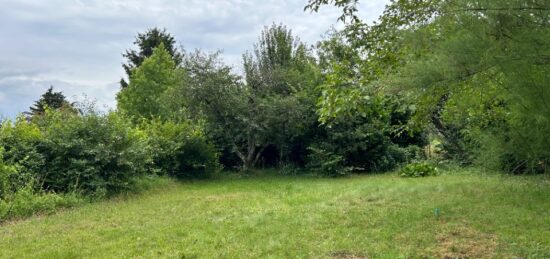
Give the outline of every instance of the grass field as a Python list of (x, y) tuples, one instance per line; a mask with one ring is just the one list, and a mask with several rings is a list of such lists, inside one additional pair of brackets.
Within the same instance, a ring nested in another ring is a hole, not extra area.
[(167, 257), (172, 258), (395, 258), (403, 257), (496, 258), (550, 258), (550, 179), (546, 177), (517, 177), (468, 173), (450, 174), (419, 179), (405, 179), (389, 174), (330, 179), (299, 177), (263, 176), (239, 178), (235, 177), (189, 183), (178, 183), (167, 180), (142, 194), (90, 204), (48, 215), (10, 222), (0, 226), (0, 258), (126, 258), (130, 257), (145, 258)]

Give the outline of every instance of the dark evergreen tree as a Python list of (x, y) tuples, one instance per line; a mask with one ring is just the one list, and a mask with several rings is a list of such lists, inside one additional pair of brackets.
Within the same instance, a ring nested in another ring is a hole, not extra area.
[(65, 107), (72, 107), (72, 104), (68, 102), (62, 92), (53, 92), (53, 86), (49, 86), (51, 87), (41, 96), (39, 100), (36, 101), (34, 105), (29, 108), (31, 110), (25, 114), (32, 115), (39, 115), (45, 112), (46, 108), (55, 109), (59, 109)]
[[(164, 29), (152, 28), (143, 33), (138, 33), (134, 42), (134, 43), (138, 48), (138, 50), (127, 50), (122, 56), (127, 59), (127, 63), (123, 63), (123, 67), (129, 79), (130, 77), (132, 69), (140, 66), (145, 59), (153, 54), (153, 50), (162, 43), (177, 66), (181, 63), (183, 55), (178, 49), (174, 37)], [(122, 88), (126, 88), (129, 84), (122, 78), (120, 82)]]

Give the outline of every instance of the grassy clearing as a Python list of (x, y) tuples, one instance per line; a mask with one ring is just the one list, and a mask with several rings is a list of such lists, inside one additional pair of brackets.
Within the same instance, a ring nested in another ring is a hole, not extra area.
[[(54, 214), (8, 223), (0, 227), (0, 258), (68, 258), (93, 257), (102, 258), (143, 257), (210, 258), (214, 257), (239, 258), (248, 257), (377, 258), (414, 257), (515, 257), (550, 258), (550, 179), (541, 177), (511, 177), (460, 173), (417, 179), (404, 179), (392, 174), (353, 177), (340, 179), (323, 179), (299, 177), (264, 177), (237, 178), (189, 183), (164, 182), (161, 186), (137, 195), (86, 205)], [(437, 207), (441, 211), (438, 218), (434, 212)]]

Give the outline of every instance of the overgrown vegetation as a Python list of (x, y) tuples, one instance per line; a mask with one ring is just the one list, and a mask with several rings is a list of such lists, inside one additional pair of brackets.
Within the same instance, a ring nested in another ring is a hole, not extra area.
[(346, 22), (345, 30), (324, 44), (339, 52), (342, 57), (334, 61), (328, 79), (324, 85), (323, 99), (320, 104), (321, 120), (327, 121), (349, 111), (362, 110), (362, 100), (378, 93), (404, 92), (416, 102), (415, 127), (433, 126), (433, 132), (441, 142), (445, 156), (465, 164), (474, 163), (482, 166), (519, 174), (548, 172), (550, 119), (549, 76), (550, 63), (547, 58), (550, 48), (544, 41), (550, 36), (549, 3), (543, 0), (528, 1), (468, 0), (391, 1), (377, 23), (368, 25), (357, 16), (359, 0), (328, 1), (324, 0), (310, 0), (306, 9), (316, 11), (324, 5), (330, 4), (342, 8), (341, 20)]
[(412, 163), (408, 164), (402, 168), (400, 169), (399, 174), (401, 177), (416, 177), (435, 176), (439, 174), (438, 169), (434, 166), (426, 162), (421, 162), (423, 163), (415, 162), (417, 163)]
[[(359, 0), (309, 0), (306, 9), (316, 12), (325, 4), (342, 8), (343, 31), (329, 31), (325, 39), (313, 45), (303, 42), (286, 25), (274, 24), (264, 27), (257, 40), (243, 56), (241, 67), (236, 69), (224, 62), (220, 52), (189, 51), (179, 47), (175, 37), (164, 29), (152, 28), (137, 35), (134, 49), (126, 50), (124, 68), (127, 77), (121, 80), (116, 109), (100, 113), (93, 105), (69, 102), (62, 93), (49, 88), (29, 110), (16, 119), (2, 121), (0, 125), (0, 221), (45, 212), (138, 189), (142, 180), (160, 176), (183, 180), (207, 179), (219, 172), (237, 170), (244, 176), (257, 169), (274, 168), (282, 175), (303, 174), (334, 177), (397, 170), (403, 178), (439, 175), (433, 164), (446, 162), (517, 174), (548, 174), (550, 159), (550, 44), (550, 5), (544, 0), (525, 1), (467, 0), (391, 1), (378, 21), (369, 25), (357, 16)], [(375, 200), (371, 200), (353, 199), (346, 202), (362, 205)], [(536, 250), (518, 252), (522, 256), (539, 255)], [(412, 257), (424, 256), (415, 251), (406, 251)], [(485, 233), (480, 236), (491, 241), (491, 234)], [(507, 255), (505, 250), (495, 255)]]

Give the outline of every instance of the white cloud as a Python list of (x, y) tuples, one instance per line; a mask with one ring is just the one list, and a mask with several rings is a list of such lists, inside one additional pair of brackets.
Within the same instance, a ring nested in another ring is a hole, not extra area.
[[(0, 42), (0, 113), (12, 117), (17, 113), (25, 110), (52, 84), (56, 90), (64, 91), (67, 96), (86, 94), (97, 99), (99, 104), (114, 107), (119, 78), (125, 74), (121, 67), (123, 50), (132, 47), (135, 35), (151, 27), (165, 27), (188, 49), (200, 48), (209, 51), (222, 49), (227, 62), (238, 68), (242, 52), (251, 48), (263, 26), (282, 22), (304, 41), (313, 44), (335, 23), (340, 11), (335, 8), (325, 7), (313, 14), (302, 10), (308, 0), (180, 0), (144, 0), (138, 1), (116, 0), (3, 0), (0, 10), (0, 33), (3, 38)], [(388, 0), (364, 1), (360, 7), (362, 16), (368, 20), (375, 20)]]

